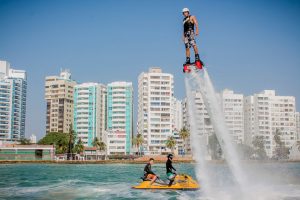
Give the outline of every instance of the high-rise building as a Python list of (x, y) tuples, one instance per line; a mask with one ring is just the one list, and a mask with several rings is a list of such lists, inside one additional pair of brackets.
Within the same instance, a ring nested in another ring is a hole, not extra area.
[(108, 143), (108, 150), (111, 154), (121, 153), (120, 148), (125, 155), (130, 153), (133, 134), (133, 87), (131, 82), (114, 82), (107, 85), (107, 129), (108, 133), (112, 133), (118, 135), (120, 138), (123, 137), (125, 138), (125, 145), (119, 146), (117, 148), (116, 153), (114, 153), (114, 150), (109, 148), (115, 148), (115, 146), (111, 147)]
[(182, 108), (182, 103), (179, 99), (178, 101), (175, 97), (173, 97), (172, 102), (172, 121), (173, 125), (172, 126), (173, 130), (179, 131), (181, 130), (183, 126), (183, 121), (182, 123), (183, 118), (182, 113), (183, 113)]
[(186, 128), (190, 129), (189, 125), (190, 125), (189, 121), (188, 117), (189, 119), (188, 104), (187, 98), (184, 98), (182, 101), (182, 126)]
[(105, 131), (103, 136), (105, 144), (106, 144), (106, 151), (107, 155), (124, 155), (129, 153), (127, 152), (126, 154), (126, 141), (128, 141), (126, 138), (126, 134), (122, 131), (116, 131), (108, 130), (106, 131)]
[(0, 140), (5, 141), (16, 141), (20, 139), (25, 137), (25, 125), (26, 109), (27, 81), (26, 72), (23, 70), (17, 70), (10, 68), (10, 64), (6, 61), (0, 61)]
[(296, 120), (297, 134), (297, 140), (300, 141), (300, 113), (298, 112), (296, 112), (295, 116)]
[(180, 136), (180, 131), (183, 127), (183, 117), (182, 112), (183, 114), (182, 105), (182, 101), (178, 100), (174, 97), (172, 98), (171, 111), (172, 129), (172, 135), (176, 142), (175, 148), (173, 149), (175, 154), (181, 154), (185, 153), (184, 150), (184, 142), (182, 138)]
[(256, 134), (255, 133), (255, 116), (254, 97), (252, 96), (248, 96), (244, 98), (244, 143), (249, 146), (252, 146), (252, 143), (254, 138)]
[[(221, 103), (226, 124), (234, 142), (239, 143), (244, 143), (244, 122), (243, 99), (243, 94), (236, 94), (232, 91), (227, 89), (221, 93), (218, 97)], [(209, 141), (207, 137), (216, 133), (211, 123), (211, 120), (203, 100), (201, 93), (197, 91), (191, 92), (193, 99), (189, 101), (192, 101), (195, 107), (191, 108), (194, 113), (194, 117), (196, 128), (198, 134), (206, 136), (206, 140)], [(182, 103), (183, 117), (183, 126), (190, 129), (190, 122), (191, 120), (189, 114), (189, 107), (187, 98), (185, 98)], [(191, 153), (191, 145), (190, 147), (191, 142), (189, 137), (185, 144), (187, 153)]]
[(47, 76), (45, 80), (45, 99), (47, 104), (46, 123), (46, 133), (53, 132), (69, 132), (70, 125), (73, 124), (73, 113), (74, 91), (74, 87), (77, 83), (71, 79), (71, 73), (67, 70), (63, 70), (65, 71), (61, 71), (60, 76)]
[(255, 94), (252, 96), (246, 97), (244, 102), (245, 106), (244, 110), (245, 112), (245, 130), (246, 140), (249, 145), (252, 145), (252, 142), (255, 136), (263, 136), (264, 145), (267, 156), (271, 157), (274, 155), (275, 151), (276, 144), (274, 139), (274, 135), (279, 131), (281, 136), (280, 137), (285, 146), (289, 148), (295, 143), (297, 139), (296, 132), (295, 101), (295, 97), (291, 96), (276, 96), (274, 90), (265, 90), (259, 94)]
[(85, 146), (92, 146), (92, 143), (95, 137), (102, 141), (102, 137), (106, 128), (106, 86), (98, 83), (83, 83), (75, 86), (74, 89), (74, 130), (77, 136), (77, 139), (81, 138), (81, 140)]
[(155, 68), (150, 68), (148, 72), (144, 72), (139, 75), (138, 80), (138, 133), (142, 134), (144, 138), (144, 143), (145, 153), (154, 154), (160, 154), (161, 152), (166, 150), (165, 144), (168, 137), (172, 135), (173, 128), (172, 117), (172, 104), (174, 89), (174, 85), (173, 75), (167, 73), (163, 73), (160, 68), (154, 67)]
[(244, 143), (244, 98), (243, 94), (238, 94), (234, 93), (232, 90), (224, 89), (221, 94), (222, 104), (223, 111), (225, 119), (225, 123), (226, 123), (230, 134), (231, 134), (233, 141), (237, 143)]
[[(189, 109), (194, 112), (194, 117), (196, 128), (197, 134), (203, 135), (206, 136), (206, 140), (208, 141), (207, 137), (215, 133), (212, 125), (202, 97), (201, 93), (197, 91), (193, 91), (191, 95), (193, 99), (189, 101), (193, 103), (195, 107), (191, 108), (189, 108), (189, 102), (187, 98), (184, 99), (182, 104), (183, 108), (183, 126), (190, 130), (191, 132), (191, 125), (190, 123), (192, 119), (189, 113), (190, 111)], [(189, 137), (185, 142), (185, 149), (187, 154), (191, 154), (191, 142)]]
[[(191, 130), (190, 127), (189, 114), (188, 107), (188, 103), (187, 98), (184, 98), (182, 101), (182, 123), (183, 127), (187, 129), (187, 130)], [(190, 135), (183, 143), (184, 143), (184, 148), (185, 154), (189, 154), (193, 153), (191, 151)], [(190, 132), (189, 132), (190, 134), (192, 133)]]
[(32, 144), (36, 144), (37, 143), (37, 139), (36, 135), (32, 134), (30, 137), (30, 143)]

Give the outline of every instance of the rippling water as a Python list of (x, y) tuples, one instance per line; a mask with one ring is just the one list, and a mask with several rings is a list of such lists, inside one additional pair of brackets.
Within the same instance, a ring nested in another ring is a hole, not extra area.
[[(136, 164), (94, 164), (86, 165), (38, 164), (11, 164), (7, 165), (0, 165), (0, 199), (79, 199), (165, 199), (212, 199), (209, 197), (205, 197), (202, 191), (170, 191), (152, 190), (148, 191), (131, 189), (131, 186), (138, 184), (139, 178), (142, 174), (144, 165)], [(284, 199), (289, 200), (296, 199), (300, 199), (300, 163), (284, 163), (272, 164), (269, 163), (265, 164), (247, 164), (248, 173), (256, 173), (257, 169), (260, 168), (260, 175), (261, 179), (255, 184), (249, 186), (249, 190), (253, 190), (256, 199)], [(232, 180), (226, 164), (211, 164), (211, 170), (215, 172), (211, 178), (215, 180), (215, 191), (219, 199), (236, 199), (237, 197), (233, 195), (235, 191)], [(195, 177), (193, 164), (175, 164), (175, 166), (180, 173), (186, 173)], [(152, 169), (165, 179), (165, 169), (163, 164), (155, 164)], [(257, 180), (251, 180), (253, 183)]]

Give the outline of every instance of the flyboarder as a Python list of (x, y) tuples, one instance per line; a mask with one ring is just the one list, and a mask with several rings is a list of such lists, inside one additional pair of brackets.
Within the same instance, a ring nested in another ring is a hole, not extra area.
[[(199, 31), (198, 24), (196, 17), (192, 15), (190, 15), (190, 12), (188, 8), (183, 8), (182, 12), (184, 16), (183, 23), (183, 40), (185, 45), (186, 55), (186, 61), (184, 65), (184, 72), (189, 71), (188, 68), (189, 65), (194, 64), (195, 64), (198, 69), (202, 69), (203, 64), (201, 60), (200, 59), (197, 46), (196, 44), (195, 37), (199, 35)], [(191, 63), (190, 56), (190, 48), (193, 47), (195, 55), (195, 63)]]

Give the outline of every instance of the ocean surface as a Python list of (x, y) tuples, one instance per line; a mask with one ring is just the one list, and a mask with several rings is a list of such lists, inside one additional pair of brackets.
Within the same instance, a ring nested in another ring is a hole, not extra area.
[[(45, 200), (52, 199), (66, 199), (64, 200), (75, 199), (77, 200), (86, 199), (158, 199), (162, 200), (173, 199), (239, 199), (232, 194), (236, 193), (233, 179), (226, 164), (209, 164), (213, 174), (211, 178), (214, 180), (213, 194), (218, 194), (213, 197), (205, 195), (203, 190), (193, 191), (140, 190), (135, 190), (130, 187), (138, 184), (141, 180), (144, 165), (138, 164), (53, 164), (2, 164), (0, 167), (0, 199), (31, 199), (29, 200), (40, 199)], [(300, 163), (273, 163), (255, 164), (246, 164), (247, 168), (247, 173), (256, 173), (258, 168), (261, 179), (257, 179), (257, 183), (249, 185), (249, 190), (255, 194), (256, 199), (280, 199), (289, 200), (300, 199)], [(196, 178), (195, 169), (195, 164), (174, 164), (178, 172), (189, 174)], [(165, 180), (165, 169), (164, 164), (154, 164), (153, 170)], [(251, 180), (252, 184), (256, 180)]]

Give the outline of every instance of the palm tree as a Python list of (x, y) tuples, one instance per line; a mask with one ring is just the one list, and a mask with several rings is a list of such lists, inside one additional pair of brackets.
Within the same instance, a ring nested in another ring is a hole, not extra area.
[(73, 160), (73, 155), (70, 154), (73, 154), (74, 145), (75, 141), (75, 132), (74, 132), (72, 124), (70, 124), (69, 133), (69, 138), (68, 151), (67, 160), (70, 160), (70, 155)]
[[(97, 148), (98, 149), (96, 150), (105, 151), (106, 148), (106, 144), (102, 141), (101, 141), (96, 137), (95, 137), (92, 143), (93, 146)], [(105, 160), (106, 158), (106, 151), (105, 153)]]
[(106, 150), (106, 144), (102, 141), (101, 141), (96, 137), (95, 137), (92, 143), (93, 146), (97, 148), (97, 150), (104, 151)]
[(100, 151), (105, 151), (106, 149), (106, 144), (102, 141), (99, 142), (99, 146), (98, 146)]
[(100, 142), (98, 138), (99, 137), (95, 137), (92, 143), (93, 147), (96, 147), (98, 150), (99, 145), (100, 147)]
[(174, 148), (176, 144), (176, 141), (173, 136), (169, 136), (166, 142), (166, 147), (170, 149), (171, 149), (172, 153), (174, 153)]
[(264, 140), (263, 136), (255, 136), (252, 142), (253, 146), (255, 150), (255, 154), (261, 159), (265, 159), (266, 158), (266, 154), (264, 144)]
[(80, 137), (79, 140), (78, 140), (76, 145), (75, 146), (75, 152), (79, 154), (81, 152), (83, 152), (84, 148), (83, 142), (82, 141)]
[(279, 159), (284, 159), (288, 158), (289, 150), (285, 145), (285, 143), (281, 140), (281, 136), (282, 134), (280, 130), (281, 129), (276, 129), (275, 136), (274, 134), (274, 138), (276, 145), (275, 154), (278, 160)]
[(55, 145), (57, 149), (57, 151), (56, 149), (57, 153), (64, 153), (62, 154), (66, 153), (68, 148), (66, 143), (61, 143), (61, 141), (59, 141), (59, 143)]
[(189, 131), (184, 127), (180, 130), (179, 135), (183, 140), (184, 142), (184, 150), (186, 153), (185, 144), (186, 140), (190, 135)]
[(277, 146), (281, 147), (283, 143), (282, 143), (281, 139), (280, 135), (281, 137), (281, 131), (278, 129), (277, 128), (274, 136), (274, 138), (276, 145), (279, 145)]
[(30, 139), (25, 138), (21, 138), (19, 141), (21, 145), (30, 145), (31, 143)]
[(143, 143), (144, 142), (144, 138), (143, 138), (142, 134), (137, 134), (135, 138), (134, 136), (132, 143), (134, 144), (132, 145), (136, 145), (138, 149), (138, 154), (141, 155), (140, 148), (140, 147)]

